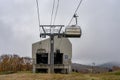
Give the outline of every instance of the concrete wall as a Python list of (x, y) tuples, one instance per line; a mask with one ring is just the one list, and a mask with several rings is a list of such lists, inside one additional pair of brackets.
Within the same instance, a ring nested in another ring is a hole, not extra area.
[[(68, 72), (71, 72), (71, 65), (72, 51), (72, 45), (70, 41), (68, 40), (70, 39), (64, 38), (59, 38), (55, 37), (54, 40), (54, 52), (56, 52), (56, 49), (60, 49), (60, 52), (63, 53), (63, 64), (66, 65), (67, 69), (68, 67)], [(32, 45), (32, 51), (33, 65), (33, 72), (35, 72), (35, 71), (36, 65), (35, 67), (36, 63), (36, 54), (38, 49), (45, 49), (46, 51), (47, 54), (48, 52), (48, 64), (50, 64), (50, 39), (49, 38), (35, 43), (33, 44)]]

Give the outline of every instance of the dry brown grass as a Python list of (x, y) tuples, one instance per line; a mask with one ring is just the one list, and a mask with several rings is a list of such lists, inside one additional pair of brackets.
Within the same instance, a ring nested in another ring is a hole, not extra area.
[(82, 74), (78, 73), (64, 74), (48, 74), (34, 73), (36, 74), (29, 72), (21, 72), (17, 73), (4, 75), (0, 75), (0, 80), (120, 80), (120, 76), (119, 75), (109, 74)]

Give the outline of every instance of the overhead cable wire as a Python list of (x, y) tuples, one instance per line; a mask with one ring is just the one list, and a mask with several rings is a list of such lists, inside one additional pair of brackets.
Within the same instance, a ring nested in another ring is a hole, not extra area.
[(72, 17), (69, 23), (68, 24), (69, 26), (72, 21), (74, 17), (74, 14), (76, 14), (83, 0), (80, 0), (80, 1)]
[(36, 0), (37, 7), (36, 5), (37, 11), (38, 18), (39, 28), (41, 23), (40, 22), (40, 17), (39, 6), (38, 0)]
[(54, 10), (55, 4), (55, 0), (53, 0), (53, 4), (51, 16), (50, 25), (52, 25), (53, 17)]
[(53, 26), (56, 20), (57, 15), (59, 7), (59, 0), (58, 0), (56, 10), (54, 19), (53, 24)]
[(77, 12), (83, 0), (80, 0), (80, 1), (76, 10), (75, 9), (75, 14)]
[[(40, 16), (39, 5), (38, 0), (36, 0), (36, 4), (37, 12), (38, 19), (39, 29), (40, 34), (41, 32), (40, 24), (41, 24), (40, 20)], [(39, 39), (42, 40), (42, 38)]]

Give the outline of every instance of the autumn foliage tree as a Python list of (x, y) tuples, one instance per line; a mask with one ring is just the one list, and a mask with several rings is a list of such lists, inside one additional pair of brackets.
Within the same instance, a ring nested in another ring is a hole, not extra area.
[(15, 55), (6, 54), (5, 55), (1, 55), (0, 58), (0, 72), (13, 71), (13, 72), (22, 71), (28, 71), (32, 70), (32, 59), (28, 57), (21, 57), (17, 55), (13, 54)]

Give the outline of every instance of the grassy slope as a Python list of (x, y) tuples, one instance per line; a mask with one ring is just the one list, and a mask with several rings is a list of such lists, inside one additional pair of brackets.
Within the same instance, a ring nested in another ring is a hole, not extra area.
[[(16, 73), (4, 75), (0, 75), (0, 80), (120, 80), (120, 75), (117, 74), (116, 76), (116, 73), (112, 73), (102, 74), (82, 74), (78, 73), (64, 74), (44, 74), (36, 73), (34, 74), (30, 72), (18, 72), (20, 73)], [(118, 71), (117, 73), (119, 73)]]

